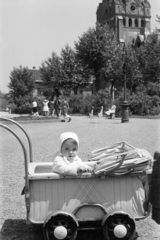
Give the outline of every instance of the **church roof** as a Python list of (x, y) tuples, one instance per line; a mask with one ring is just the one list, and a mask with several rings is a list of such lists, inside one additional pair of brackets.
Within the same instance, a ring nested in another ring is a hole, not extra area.
[(41, 74), (40, 75), (40, 70), (34, 68), (32, 69), (28, 69), (29, 72), (33, 74), (32, 75), (35, 81), (38, 82), (37, 80), (42, 81)]

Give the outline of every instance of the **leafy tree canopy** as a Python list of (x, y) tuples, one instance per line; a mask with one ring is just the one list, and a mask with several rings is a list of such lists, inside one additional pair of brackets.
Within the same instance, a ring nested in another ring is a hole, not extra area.
[(64, 91), (69, 91), (73, 90), (76, 94), (78, 90), (79, 89), (84, 88), (88, 83), (88, 71), (85, 71), (85, 67), (77, 60), (75, 52), (69, 45), (66, 45), (64, 49), (62, 49), (60, 58), (54, 51), (52, 54), (51, 58), (49, 58), (43, 62), (42, 61), (42, 65), (40, 69), (41, 75), (44, 82), (44, 95), (49, 98), (53, 98), (56, 95), (58, 95), (59, 90)]
[(42, 79), (44, 83), (44, 87), (43, 91), (45, 96), (48, 98), (53, 98), (57, 93), (61, 86), (61, 80), (62, 80), (64, 76), (64, 72), (61, 66), (61, 61), (59, 56), (54, 52), (53, 52), (51, 56), (48, 59), (43, 62), (40, 68), (40, 71)]
[(102, 26), (98, 24), (95, 28), (91, 28), (79, 38), (79, 40), (75, 45), (76, 51), (76, 55), (78, 59), (85, 67), (89, 69), (92, 74), (96, 77), (96, 81), (98, 84), (100, 77), (104, 77), (105, 81), (110, 81), (111, 79), (115, 80), (119, 79), (120, 73), (122, 68), (122, 62), (120, 58), (119, 57), (121, 53), (121, 50), (116, 38), (114, 32), (109, 29), (108, 25), (106, 25)]
[(14, 68), (12, 72), (11, 70), (10, 77), (10, 83), (8, 84), (9, 92), (9, 96), (10, 102), (13, 102), (18, 107), (22, 105), (27, 102), (31, 102), (32, 100), (32, 92), (34, 88), (34, 81), (32, 77), (32, 74), (29, 72), (27, 67), (23, 67), (21, 66), (18, 68)]
[(89, 79), (89, 71), (85, 67), (81, 61), (79, 61), (74, 50), (68, 46), (67, 44), (63, 50), (62, 48), (61, 55), (61, 59), (63, 71), (65, 72), (64, 76), (65, 76), (62, 83), (65, 89), (72, 89), (76, 94), (77, 92), (77, 91), (82, 89), (83, 88), (88, 85)]
[(160, 41), (158, 37), (158, 33), (156, 31), (149, 35), (144, 44), (144, 45), (139, 48), (139, 52), (137, 54), (138, 59), (142, 74), (143, 76), (145, 86), (146, 84), (147, 86), (148, 82), (159, 82), (160, 80)]

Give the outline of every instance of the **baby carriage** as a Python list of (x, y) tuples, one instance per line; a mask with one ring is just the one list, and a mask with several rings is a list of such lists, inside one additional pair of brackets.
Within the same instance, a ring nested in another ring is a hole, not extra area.
[(152, 172), (152, 157), (146, 150), (136, 149), (125, 142), (118, 143), (90, 152), (87, 164), (93, 167), (93, 173), (86, 173), (80, 176), (65, 176), (52, 172), (52, 162), (33, 162), (32, 151), (32, 143), (27, 133), (20, 124), (13, 120), (5, 118), (0, 118), (17, 125), (25, 134), (27, 138), (29, 146), (29, 162), (26, 149), (21, 140), (11, 128), (1, 123), (0, 126), (11, 132), (17, 139), (22, 147), (24, 155), (25, 175), (25, 185), (22, 194), (24, 193), (26, 209), (26, 223), (43, 224), (43, 231), (45, 240), (56, 240), (61, 239), (68, 240), (72, 240), (76, 239), (78, 230), (89, 229), (102, 229), (105, 240), (118, 240), (116, 239), (129, 240), (134, 239), (136, 231), (136, 226), (135, 221), (144, 219), (150, 214), (149, 191), (149, 177)]

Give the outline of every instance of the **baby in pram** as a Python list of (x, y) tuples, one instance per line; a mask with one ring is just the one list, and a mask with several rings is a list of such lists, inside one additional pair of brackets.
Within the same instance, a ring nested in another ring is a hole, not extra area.
[(60, 135), (60, 148), (59, 152), (56, 156), (53, 161), (52, 172), (56, 172), (60, 174), (67, 175), (77, 175), (82, 173), (91, 172), (93, 171), (93, 168), (89, 166), (78, 157), (77, 152), (78, 154), (79, 141), (78, 137), (75, 133), (71, 132), (65, 132)]

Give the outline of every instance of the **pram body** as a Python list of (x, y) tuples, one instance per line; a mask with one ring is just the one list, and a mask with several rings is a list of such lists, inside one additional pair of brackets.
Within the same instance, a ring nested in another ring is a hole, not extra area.
[[(67, 239), (74, 240), (77, 235), (77, 230), (84, 229), (91, 229), (102, 228), (106, 240), (118, 239), (129, 240), (133, 239), (136, 231), (135, 221), (144, 219), (150, 214), (149, 202), (149, 177), (152, 171), (151, 165), (143, 171), (138, 169), (134, 171), (124, 169), (125, 154), (115, 153), (119, 156), (117, 162), (106, 168), (98, 170), (95, 166), (100, 159), (95, 159), (95, 157), (100, 156), (99, 151), (104, 153), (104, 149), (93, 151), (90, 155), (89, 160), (87, 164), (94, 167), (94, 174), (87, 173), (80, 176), (65, 176), (52, 172), (52, 162), (46, 162), (34, 163), (32, 157), (32, 145), (30, 139), (25, 131), (16, 121), (6, 119), (12, 121), (24, 131), (28, 139), (30, 152), (30, 162), (28, 160), (25, 148), (20, 140), (11, 129), (2, 124), (0, 124), (14, 134), (19, 141), (24, 151), (25, 167), (25, 185), (23, 192), (25, 197), (26, 211), (26, 221), (35, 224), (43, 224), (43, 230), (45, 239)], [(115, 145), (105, 149), (105, 153), (107, 149), (113, 150)]]

